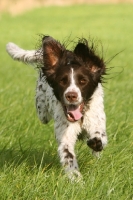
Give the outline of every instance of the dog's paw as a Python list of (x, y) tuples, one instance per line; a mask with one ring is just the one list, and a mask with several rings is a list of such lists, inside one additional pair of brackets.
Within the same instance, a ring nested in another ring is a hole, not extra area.
[(76, 170), (72, 170), (74, 171), (70, 171), (66, 173), (69, 180), (72, 182), (78, 183), (79, 182), (83, 182), (83, 178), (80, 172)]
[(95, 138), (90, 139), (87, 141), (87, 145), (96, 152), (102, 151), (103, 147), (101, 139), (97, 137), (93, 137)]

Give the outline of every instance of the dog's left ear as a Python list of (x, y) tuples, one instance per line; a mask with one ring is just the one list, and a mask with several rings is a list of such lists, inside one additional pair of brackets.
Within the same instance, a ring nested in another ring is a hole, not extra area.
[(76, 46), (74, 50), (74, 52), (76, 55), (78, 57), (86, 64), (88, 68), (94, 79), (95, 80), (100, 81), (101, 77), (101, 76), (105, 74), (105, 64), (103, 60), (103, 59), (96, 55), (95, 51), (94, 50), (94, 46), (92, 45), (91, 49), (88, 45), (87, 39), (86, 41), (85, 38), (83, 42), (79, 42)]
[(64, 48), (60, 43), (51, 37), (50, 36), (47, 36), (43, 37), (42, 43), (43, 53), (43, 59), (44, 67), (42, 68), (46, 76), (52, 75), (54, 73), (59, 61), (63, 54)]

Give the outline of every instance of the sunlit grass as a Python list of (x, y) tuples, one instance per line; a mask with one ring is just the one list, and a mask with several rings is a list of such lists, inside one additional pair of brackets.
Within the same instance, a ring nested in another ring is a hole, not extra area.
[[(58, 200), (62, 199), (77, 200), (133, 200), (133, 106), (132, 98), (133, 94), (133, 64), (132, 60), (133, 44), (132, 36), (133, 28), (132, 24), (133, 20), (133, 5), (85, 5), (83, 6), (57, 7), (51, 7), (36, 9), (19, 16), (13, 17), (4, 14), (0, 21), (1, 38), (0, 41), (0, 57), (1, 61), (0, 68), (0, 161), (0, 199), (5, 200), (18, 200), (22, 199), (27, 200)], [(60, 165), (57, 153), (57, 146), (54, 135), (53, 125), (53, 121), (46, 125), (42, 125), (39, 121), (36, 115), (34, 98), (37, 75), (37, 71), (31, 67), (14, 61), (8, 56), (5, 50), (5, 45), (10, 41), (16, 43), (22, 47), (27, 49), (31, 49), (35, 47), (40, 33), (47, 34), (61, 41), (70, 36), (73, 40), (76, 37), (92, 37), (100, 40), (103, 47), (103, 54), (106, 60), (123, 50), (123, 51), (108, 64), (108, 68), (113, 67), (108, 76), (104, 85), (105, 95), (105, 109), (107, 117), (107, 129), (109, 142), (100, 159), (94, 158), (85, 143), (80, 141), (76, 144), (76, 149), (79, 166), (83, 177), (84, 183), (77, 183), (73, 184), (68, 181), (65, 176)]]

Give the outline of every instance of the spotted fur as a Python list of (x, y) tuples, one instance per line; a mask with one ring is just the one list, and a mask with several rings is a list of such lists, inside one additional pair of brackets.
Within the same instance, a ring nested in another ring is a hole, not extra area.
[(87, 40), (83, 39), (77, 43), (73, 51), (67, 50), (64, 45), (49, 36), (45, 36), (42, 40), (42, 44), (40, 49), (31, 51), (23, 50), (13, 43), (8, 43), (6, 48), (8, 53), (13, 59), (32, 64), (40, 65), (39, 72), (39, 76), (37, 81), (36, 94), (36, 108), (38, 116), (42, 123), (48, 123), (53, 117), (54, 121), (54, 128), (55, 134), (58, 144), (58, 152), (60, 157), (60, 161), (69, 177), (72, 179), (75, 177), (80, 176), (79, 168), (77, 162), (74, 147), (79, 134), (86, 133), (87, 145), (95, 152), (99, 152), (107, 145), (106, 124), (106, 118), (104, 110), (103, 97), (104, 97), (102, 85), (102, 79), (106, 69), (103, 59), (96, 55), (93, 46), (89, 47)]

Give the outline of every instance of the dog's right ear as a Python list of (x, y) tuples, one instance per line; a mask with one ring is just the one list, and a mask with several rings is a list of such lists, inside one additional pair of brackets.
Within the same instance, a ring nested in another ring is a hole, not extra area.
[(43, 61), (44, 65), (42, 69), (43, 69), (45, 75), (48, 76), (53, 74), (54, 73), (59, 61), (61, 58), (63, 54), (63, 52), (65, 49), (60, 43), (51, 37), (49, 36), (44, 36), (42, 41), (43, 55)]

